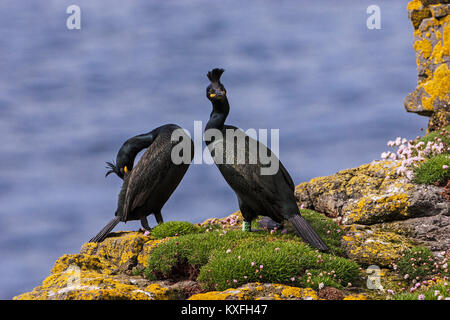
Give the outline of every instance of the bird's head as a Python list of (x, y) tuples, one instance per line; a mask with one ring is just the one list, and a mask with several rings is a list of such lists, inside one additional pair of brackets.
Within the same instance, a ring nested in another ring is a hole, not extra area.
[(129, 160), (128, 154), (119, 152), (116, 159), (116, 163), (110, 162), (106, 162), (107, 166), (106, 168), (111, 170), (106, 173), (105, 177), (112, 173), (114, 173), (122, 179), (124, 179), (125, 175), (129, 174), (133, 168), (134, 158), (130, 159)]
[(206, 91), (206, 95), (208, 99), (212, 102), (219, 101), (225, 98), (226, 98), (226, 92), (225, 88), (221, 82), (220, 83), (220, 78), (223, 73), (226, 70), (222, 69), (216, 68), (207, 73), (207, 76), (211, 83), (207, 86)]

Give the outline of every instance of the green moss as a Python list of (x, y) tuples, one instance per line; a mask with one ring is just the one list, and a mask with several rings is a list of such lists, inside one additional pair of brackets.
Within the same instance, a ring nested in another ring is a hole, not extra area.
[[(420, 164), (414, 168), (414, 182), (420, 184), (425, 184), (442, 183), (447, 181), (450, 177), (450, 156), (447, 152), (447, 154), (441, 154), (433, 157)], [(442, 168), (445, 165), (449, 167), (446, 169)]]
[(164, 223), (158, 225), (152, 229), (151, 234), (153, 236), (160, 239), (167, 237), (190, 234), (191, 233), (195, 233), (200, 231), (199, 227), (189, 222), (179, 221), (172, 221)]
[(196, 234), (190, 234), (174, 238), (157, 247), (152, 250), (145, 273), (146, 277), (151, 279), (156, 277), (163, 278), (170, 278), (171, 274), (178, 264), (185, 264), (190, 265), (192, 269), (196, 269), (207, 263), (211, 253), (215, 249), (223, 249), (233, 246), (242, 239), (261, 236), (261, 234), (251, 232), (231, 231), (225, 234), (221, 231), (212, 231)]
[(343, 258), (317, 252), (310, 247), (296, 240), (278, 239), (272, 241), (262, 238), (257, 238), (250, 241), (245, 241), (230, 251), (222, 250), (215, 250), (209, 262), (201, 268), (198, 279), (205, 288), (221, 290), (231, 287), (237, 287), (248, 282), (260, 282), (285, 284), (315, 288), (321, 283), (339, 288), (343, 284), (357, 280), (359, 276), (359, 265)]
[(255, 232), (229, 231), (225, 233), (217, 231), (180, 236), (169, 240), (153, 249), (148, 261), (145, 276), (150, 279), (159, 279), (179, 277), (196, 278), (206, 289), (221, 290), (251, 282), (266, 282), (317, 287), (320, 282), (337, 287), (347, 283), (357, 281), (359, 277), (359, 265), (343, 258), (317, 252), (309, 246), (301, 242), (300, 238), (292, 234), (270, 233), (265, 231)]

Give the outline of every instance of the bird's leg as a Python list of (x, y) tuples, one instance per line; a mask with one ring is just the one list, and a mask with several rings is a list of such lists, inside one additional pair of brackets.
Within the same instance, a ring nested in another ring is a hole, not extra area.
[(251, 221), (248, 221), (244, 220), (242, 224), (242, 231), (251, 232)]
[(158, 211), (154, 213), (156, 220), (158, 224), (162, 224), (164, 222), (162, 216), (162, 215), (160, 211)]
[(150, 234), (151, 229), (148, 224), (148, 221), (146, 216), (144, 216), (140, 218), (141, 224), (143, 228), (144, 234), (146, 236)]
[(240, 210), (244, 220), (242, 224), (242, 231), (251, 232), (251, 222), (255, 216), (253, 213), (252, 209), (248, 206), (238, 197), (238, 201)]

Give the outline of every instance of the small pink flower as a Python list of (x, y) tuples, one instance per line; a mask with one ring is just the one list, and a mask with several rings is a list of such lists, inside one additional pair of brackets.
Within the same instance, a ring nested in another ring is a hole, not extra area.
[(232, 251), (233, 250), (230, 249), (226, 250), (226, 253), (231, 253)]
[(232, 282), (237, 283), (237, 280), (235, 279), (232, 280), (234, 281)]
[(260, 265), (259, 268), (262, 269), (263, 269), (263, 265)]
[(445, 170), (447, 170), (449, 166), (448, 165), (444, 165), (441, 167)]
[(425, 300), (425, 296), (422, 294), (421, 293), (418, 297), (418, 300)]
[(291, 277), (290, 279), (291, 281), (295, 281), (295, 277)]
[(255, 262), (251, 262), (251, 263), (252, 268), (255, 264)]

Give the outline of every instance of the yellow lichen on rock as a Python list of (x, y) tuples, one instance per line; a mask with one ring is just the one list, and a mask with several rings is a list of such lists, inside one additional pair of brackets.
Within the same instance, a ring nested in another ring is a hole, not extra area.
[(316, 291), (310, 288), (304, 288), (294, 287), (284, 286), (282, 292), (281, 290), (281, 295), (289, 299), (293, 299), (312, 300), (317, 300), (319, 299), (317, 295)]
[(450, 75), (449, 71), (450, 67), (450, 5), (444, 1), (423, 1), (416, 0), (409, 2), (407, 7), (408, 13), (414, 27), (414, 48), (416, 52), (416, 57), (418, 76), (418, 87), (406, 97), (404, 101), (405, 109), (409, 112), (415, 112), (425, 116), (429, 116), (430, 120), (428, 126), (428, 131), (434, 131), (446, 126), (450, 123)]
[(43, 281), (42, 285), (37, 287), (31, 292), (15, 297), (20, 300), (37, 299), (73, 300), (99, 299), (106, 300), (115, 299), (138, 300), (145, 300), (161, 298), (161, 293), (156, 294), (151, 290), (146, 291), (135, 285), (130, 282), (130, 278), (114, 274), (114, 269), (118, 269), (107, 261), (99, 257), (80, 254), (75, 255), (66, 255), (57, 260), (51, 272), (50, 276)]
[(367, 296), (363, 294), (357, 294), (355, 295), (349, 295), (344, 297), (343, 300), (367, 300)]
[(407, 217), (410, 204), (409, 199), (415, 187), (404, 178), (399, 176), (396, 172), (401, 163), (400, 161), (374, 161), (359, 167), (340, 171), (333, 175), (311, 179), (308, 183), (303, 183), (297, 187), (295, 193), (300, 205), (311, 207), (320, 212), (325, 212), (331, 217), (342, 217), (342, 223), (347, 224), (357, 223), (366, 224), (381, 222)]
[(168, 239), (155, 239), (153, 240), (149, 240), (144, 243), (142, 249), (137, 256), (137, 267), (141, 269), (144, 269), (147, 265), (148, 259), (152, 249), (156, 247), (160, 244), (166, 241)]
[(429, 39), (423, 39), (422, 40), (418, 40), (414, 42), (414, 48), (418, 53), (422, 55), (423, 58), (428, 59), (430, 56), (432, 52), (432, 45)]
[(407, 10), (418, 10), (422, 8), (422, 2), (419, 0), (412, 0), (414, 1), (410, 1), (407, 6)]
[(232, 288), (222, 291), (215, 291), (204, 293), (196, 294), (190, 297), (189, 300), (258, 300), (262, 299), (267, 300), (319, 300), (316, 291), (310, 288), (299, 288), (280, 284), (254, 283), (249, 283), (238, 288)]
[(349, 258), (361, 264), (366, 265), (375, 264), (381, 266), (387, 266), (400, 258), (403, 252), (414, 245), (408, 238), (397, 233), (381, 230), (376, 227), (371, 227), (359, 225), (354, 225), (347, 227), (346, 234), (342, 239), (343, 245), (346, 249), (347, 254)]
[(125, 270), (129, 269), (136, 264), (137, 257), (142, 250), (144, 243), (152, 239), (151, 237), (145, 236), (141, 233), (137, 232), (118, 232), (107, 238), (102, 243), (87, 243), (82, 246), (80, 253), (89, 255), (93, 255), (101, 257), (109, 261), (113, 264), (118, 266), (120, 269)]
[(422, 96), (422, 104), (425, 110), (434, 110), (434, 103), (437, 99), (445, 103), (450, 104), (450, 70), (446, 64), (442, 64), (438, 67), (437, 67), (431, 79), (427, 81), (420, 84), (419, 87), (422, 87), (424, 89), (428, 96)]

